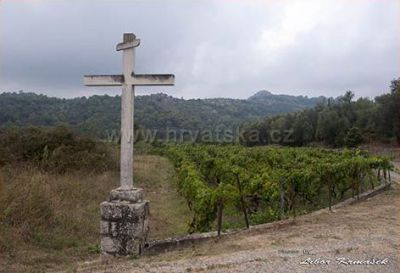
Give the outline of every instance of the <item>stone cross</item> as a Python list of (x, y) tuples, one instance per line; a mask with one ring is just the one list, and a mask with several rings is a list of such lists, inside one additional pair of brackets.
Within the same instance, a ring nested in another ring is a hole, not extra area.
[(121, 109), (121, 137), (120, 180), (120, 190), (129, 190), (133, 188), (133, 168), (134, 120), (134, 94), (135, 86), (161, 86), (174, 85), (174, 75), (170, 74), (156, 74), (142, 75), (134, 73), (135, 53), (135, 48), (139, 46), (140, 42), (133, 33), (125, 33), (123, 37), (123, 42), (118, 44), (116, 48), (117, 51), (123, 51), (123, 75), (84, 75), (84, 82), (86, 86), (122, 86)]
[(118, 255), (134, 255), (141, 254), (146, 242), (149, 229), (149, 201), (143, 199), (143, 190), (138, 188), (133, 188), (133, 156), (134, 134), (134, 90), (135, 86), (145, 86), (174, 85), (174, 75), (167, 74), (145, 75), (134, 74), (134, 70), (135, 48), (140, 45), (140, 40), (136, 38), (134, 34), (130, 33), (126, 33), (123, 37), (123, 42), (117, 45), (117, 51), (123, 50), (123, 74), (117, 75), (88, 75), (84, 76), (84, 83), (88, 86), (122, 86), (121, 107), (121, 154), (120, 187), (111, 191), (109, 200), (105, 201), (100, 204), (101, 219), (100, 225), (101, 243), (101, 249), (103, 254)]

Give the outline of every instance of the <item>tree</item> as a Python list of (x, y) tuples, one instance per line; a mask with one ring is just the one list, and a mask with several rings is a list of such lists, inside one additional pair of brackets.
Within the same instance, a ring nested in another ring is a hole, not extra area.
[(398, 80), (393, 80), (390, 87), (391, 89), (391, 94), (393, 98), (394, 103), (394, 116), (393, 120), (394, 124), (394, 132), (397, 139), (397, 141), (400, 145), (400, 78), (396, 79)]
[(317, 125), (317, 130), (316, 135), (318, 140), (322, 141), (329, 145), (334, 145), (336, 141), (337, 136), (340, 131), (340, 118), (337, 112), (333, 110), (327, 109), (324, 110), (324, 111), (320, 113)]
[(362, 143), (363, 139), (362, 134), (359, 128), (355, 127), (351, 127), (353, 128), (350, 128), (346, 135), (345, 141), (345, 145), (348, 147), (353, 148), (357, 147), (358, 145)]

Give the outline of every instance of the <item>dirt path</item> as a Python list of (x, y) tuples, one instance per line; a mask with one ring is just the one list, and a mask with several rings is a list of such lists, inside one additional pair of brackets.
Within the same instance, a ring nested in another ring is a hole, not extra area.
[[(323, 272), (386, 272), (391, 273), (400, 272), (400, 214), (399, 210), (400, 204), (400, 175), (393, 175), (397, 182), (392, 189), (357, 204), (338, 209), (331, 213), (324, 211), (318, 214), (308, 215), (297, 218), (293, 224), (276, 230), (259, 230), (248, 233), (229, 236), (218, 241), (201, 243), (195, 247), (178, 250), (155, 256), (142, 257), (138, 260), (122, 260), (107, 264), (92, 263), (84, 265), (79, 272), (207, 272)], [(338, 263), (337, 258), (344, 258), (346, 262), (353, 260), (387, 259), (384, 265), (347, 265)], [(305, 265), (300, 263), (308, 259), (330, 261), (328, 265)]]

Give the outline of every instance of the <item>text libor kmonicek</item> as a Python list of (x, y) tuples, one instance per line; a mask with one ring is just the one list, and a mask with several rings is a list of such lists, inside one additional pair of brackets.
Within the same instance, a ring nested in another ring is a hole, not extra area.
[(375, 258), (361, 260), (344, 257), (336, 258), (335, 260), (320, 258), (313, 259), (309, 257), (309, 258), (306, 259), (300, 262), (301, 265), (329, 265), (333, 263), (343, 265), (385, 265), (389, 263), (389, 258), (385, 258), (381, 259)]

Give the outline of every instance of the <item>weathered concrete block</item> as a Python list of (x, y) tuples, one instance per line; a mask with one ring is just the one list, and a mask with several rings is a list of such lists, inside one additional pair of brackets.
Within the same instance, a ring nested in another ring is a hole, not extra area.
[(121, 248), (121, 245), (119, 241), (110, 237), (104, 236), (101, 240), (101, 249), (102, 253), (113, 254), (117, 253)]
[[(121, 230), (120, 232), (120, 222), (110, 222), (109, 226), (110, 226), (109, 234), (114, 237), (116, 237), (120, 235), (121, 236), (123, 235), (124, 236), (128, 234), (122, 232)], [(130, 223), (131, 225), (133, 224), (131, 223)]]
[(115, 189), (110, 192), (110, 201), (127, 201), (132, 203), (141, 202), (142, 202), (143, 198), (143, 190), (139, 188), (135, 188), (127, 190), (118, 188), (119, 189)]
[(102, 220), (100, 224), (100, 234), (103, 235), (108, 235), (110, 232), (110, 222)]
[(126, 245), (126, 251), (127, 253), (131, 253), (140, 254), (142, 251), (145, 241), (141, 240), (143, 239), (136, 239), (129, 240)]
[(101, 243), (101, 248), (103, 253), (114, 255), (139, 255), (143, 247), (146, 242), (149, 230), (148, 218), (149, 214), (149, 202), (146, 200), (134, 203), (123, 201), (115, 200), (110, 202), (101, 202), (100, 207), (102, 220), (100, 224), (100, 232), (103, 237)]
[(103, 220), (117, 220), (122, 218), (122, 206), (119, 206), (119, 204), (106, 201), (105, 201), (100, 204), (100, 206), (101, 216)]
[(126, 221), (135, 223), (148, 214), (148, 201), (145, 200), (139, 203), (130, 203), (123, 201), (115, 201), (111, 202), (105, 201), (100, 204), (101, 215), (103, 220), (108, 221), (115, 221), (119, 220), (123, 218), (125, 222)]

